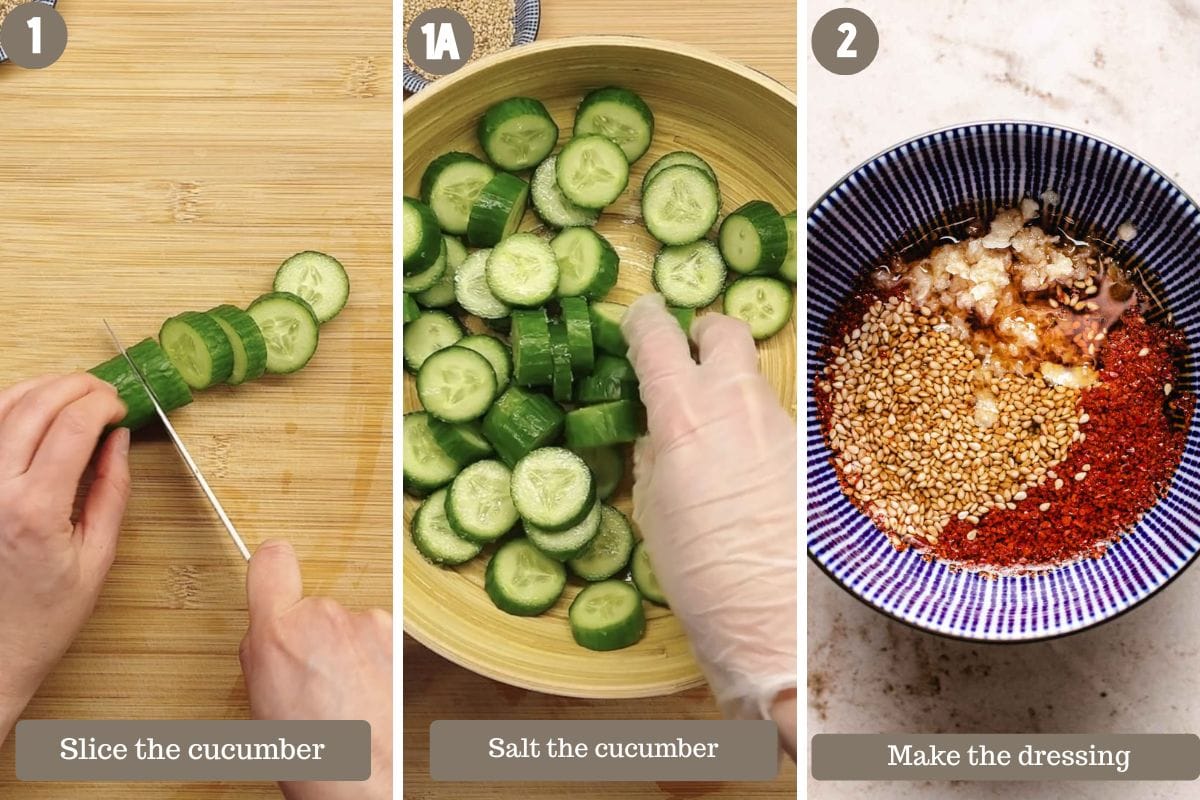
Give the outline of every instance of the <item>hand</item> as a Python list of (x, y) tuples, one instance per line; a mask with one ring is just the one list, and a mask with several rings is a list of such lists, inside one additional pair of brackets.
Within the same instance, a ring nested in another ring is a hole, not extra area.
[(639, 298), (629, 309), (622, 324), (646, 409), (649, 433), (635, 445), (634, 519), (643, 535), (656, 574), (672, 608), (686, 630), (695, 655), (726, 715), (745, 718), (776, 718), (794, 753), (795, 721), (797, 590), (796, 536), (797, 478), (795, 423), (781, 407), (774, 391), (758, 370), (757, 352), (746, 323), (714, 313), (697, 319), (691, 329), (699, 351), (699, 365), (692, 359), (687, 339), (657, 293)]
[(121, 420), (127, 412), (113, 387), (89, 374), (48, 376), (21, 383), (0, 393), (0, 744), (4, 741), (21, 712), (90, 616), (112, 561), (130, 489), (128, 461), (129, 431), (121, 428), (110, 434), (96, 458), (95, 477), (76, 521), (72, 521), (78, 487), (105, 427)]
[(372, 775), (368, 782), (313, 782), (280, 784), (288, 800), (390, 800), (392, 794), (392, 623), (390, 614), (377, 609), (361, 613), (351, 612), (329, 598), (303, 597), (300, 566), (289, 543), (271, 540), (259, 546), (250, 563), (247, 580), (250, 626), (241, 646), (240, 656), (254, 718), (270, 720), (367, 720), (372, 729)]

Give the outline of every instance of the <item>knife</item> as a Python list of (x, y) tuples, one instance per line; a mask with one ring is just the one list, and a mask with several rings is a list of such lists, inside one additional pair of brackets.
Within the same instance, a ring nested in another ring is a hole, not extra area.
[(156, 411), (172, 442), (212, 506), (223, 525), (245, 560), (250, 561), (250, 552), (210, 486), (171, 423), (149, 383), (137, 365), (130, 357), (113, 329), (106, 320), (102, 320), (115, 346), (127, 362), (149, 396)]

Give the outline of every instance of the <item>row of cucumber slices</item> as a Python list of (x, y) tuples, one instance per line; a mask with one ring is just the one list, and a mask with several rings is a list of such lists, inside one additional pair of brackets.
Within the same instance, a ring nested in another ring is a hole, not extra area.
[(305, 366), (317, 350), (320, 325), (338, 316), (349, 296), (349, 279), (338, 260), (317, 251), (304, 251), (286, 260), (276, 272), (273, 291), (258, 298), (245, 311), (233, 305), (222, 305), (205, 312), (185, 312), (164, 322), (157, 342), (150, 337), (127, 349), (128, 359), (119, 355), (88, 371), (115, 386), (128, 411), (119, 426), (138, 429), (156, 417), (152, 401), (129, 361), (134, 362), (166, 413), (192, 403), (192, 390), (203, 390), (218, 384), (238, 385), (265, 375), (295, 372)]

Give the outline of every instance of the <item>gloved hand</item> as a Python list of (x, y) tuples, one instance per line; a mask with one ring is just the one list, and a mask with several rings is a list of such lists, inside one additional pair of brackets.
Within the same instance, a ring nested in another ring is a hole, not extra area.
[(779, 719), (778, 704), (793, 706), (797, 682), (797, 484), (796, 427), (758, 367), (756, 346), (745, 323), (714, 313), (697, 319), (691, 329), (699, 352), (699, 365), (691, 356), (687, 338), (659, 294), (639, 297), (621, 322), (647, 414), (649, 433), (635, 444), (634, 520), (643, 535), (655, 573), (672, 608), (687, 633), (696, 658), (725, 714), (733, 718)]

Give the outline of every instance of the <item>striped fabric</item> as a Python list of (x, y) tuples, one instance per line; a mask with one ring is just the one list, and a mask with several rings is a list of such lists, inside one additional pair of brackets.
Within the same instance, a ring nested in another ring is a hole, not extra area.
[[(32, 0), (36, 2), (40, 2), (47, 5), (55, 6), (58, 0)], [(0, 64), (9, 60), (2, 47), (0, 47)]]
[[(518, 46), (530, 43), (536, 39), (540, 26), (540, 13), (541, 9), (540, 0), (516, 0), (514, 14), (514, 37), (513, 46)], [(403, 69), (403, 89), (410, 93), (415, 93), (429, 85), (430, 81), (410, 69), (405, 61)]]

